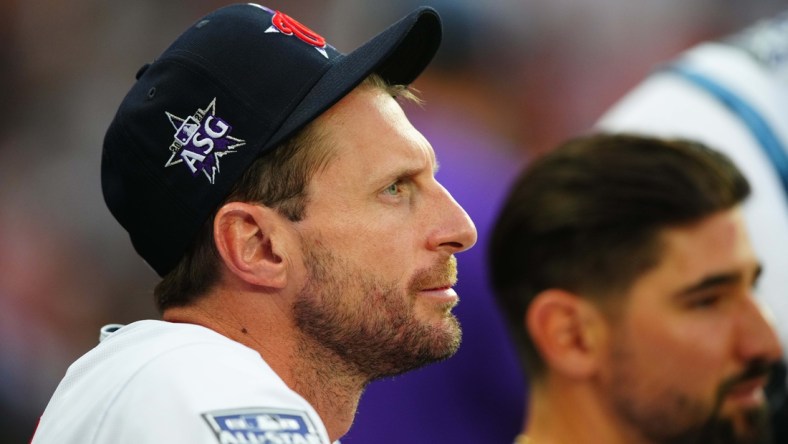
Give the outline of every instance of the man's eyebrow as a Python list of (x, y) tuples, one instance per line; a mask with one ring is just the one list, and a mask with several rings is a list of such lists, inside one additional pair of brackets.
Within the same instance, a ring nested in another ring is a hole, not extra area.
[[(740, 282), (746, 278), (745, 273), (738, 271), (734, 272), (715, 274), (704, 278), (698, 282), (690, 285), (678, 291), (676, 295), (681, 296), (699, 292), (712, 288)], [(750, 284), (754, 285), (762, 273), (762, 266), (759, 264), (755, 270), (751, 280)]]
[(418, 167), (406, 167), (395, 172), (390, 176), (398, 179), (412, 177), (422, 172), (424, 168)]
[[(419, 175), (425, 171), (425, 167), (421, 166), (411, 166), (409, 167), (404, 167), (398, 170), (396, 170), (385, 176), (385, 181), (392, 181), (396, 180), (405, 179)], [(433, 174), (437, 173), (439, 169), (439, 164), (436, 160), (432, 169)]]

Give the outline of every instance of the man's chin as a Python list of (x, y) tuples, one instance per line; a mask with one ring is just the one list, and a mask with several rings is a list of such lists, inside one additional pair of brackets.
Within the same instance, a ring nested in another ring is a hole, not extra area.
[(461, 329), (458, 321), (453, 315), (449, 315), (443, 322), (443, 332), (445, 340), (443, 341), (443, 345), (436, 355), (436, 361), (441, 361), (454, 355), (458, 351), (461, 341), (462, 334), (461, 333)]
[(700, 442), (712, 444), (772, 444), (768, 410), (763, 404), (756, 407), (740, 409), (731, 415), (723, 416), (709, 423), (706, 429), (706, 434)]
[(450, 314), (443, 319), (422, 325), (420, 342), (411, 346), (407, 352), (403, 350), (397, 365), (393, 366), (391, 371), (377, 376), (375, 378), (394, 376), (451, 358), (458, 351), (461, 341), (461, 328), (456, 318)]
[(768, 443), (772, 443), (769, 416), (769, 411), (764, 402), (757, 406), (745, 409), (730, 419), (736, 436), (739, 437), (742, 443), (764, 444)]
[(462, 334), (459, 322), (453, 314), (449, 313), (440, 316), (432, 316), (433, 319), (424, 322), (424, 334), (430, 337), (430, 341), (424, 341), (425, 349), (422, 354), (427, 355), (425, 359), (431, 362), (436, 362), (444, 360), (452, 356), (458, 351), (461, 341)]

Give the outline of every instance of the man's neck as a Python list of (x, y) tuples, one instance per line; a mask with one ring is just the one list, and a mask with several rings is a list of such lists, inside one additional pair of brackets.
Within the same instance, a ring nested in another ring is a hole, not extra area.
[(263, 319), (271, 310), (247, 307), (246, 313), (252, 312), (256, 314), (255, 319), (249, 319), (243, 314), (228, 314), (219, 307), (202, 306), (209, 301), (203, 301), (195, 306), (169, 309), (163, 318), (168, 321), (192, 323), (202, 325), (257, 351), (274, 372), (294, 391), (303, 397), (316, 411), (325, 425), (331, 441), (335, 441), (347, 432), (352, 424), (361, 394), (368, 380), (346, 364), (341, 358), (315, 341), (305, 336), (290, 322), (274, 315), (269, 319)]
[(311, 404), (322, 418), (332, 440), (336, 440), (346, 433), (352, 424), (362, 392), (370, 380), (350, 366), (333, 351), (329, 350), (314, 340), (301, 334), (291, 356), (291, 380), (287, 383)]
[(590, 387), (566, 381), (559, 383), (538, 384), (532, 387), (524, 434), (528, 436), (530, 444), (595, 444), (599, 443), (612, 444), (643, 444), (642, 437), (632, 436), (632, 431), (623, 426), (615, 415)]

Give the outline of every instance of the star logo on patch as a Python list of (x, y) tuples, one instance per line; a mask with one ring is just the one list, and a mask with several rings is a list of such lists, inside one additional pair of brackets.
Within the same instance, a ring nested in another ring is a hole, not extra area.
[(269, 33), (281, 33), (290, 36), (294, 36), (306, 43), (314, 47), (323, 57), (328, 58), (326, 47), (326, 39), (291, 17), (279, 11), (275, 11), (272, 17), (272, 25), (264, 32)]
[(171, 155), (164, 167), (170, 167), (174, 165), (183, 164), (189, 169), (193, 176), (202, 173), (211, 184), (215, 183), (216, 174), (220, 172), (220, 157), (235, 153), (236, 149), (247, 144), (244, 140), (231, 136), (232, 126), (216, 115), (216, 98), (214, 98), (206, 108), (197, 110), (193, 115), (183, 118), (165, 111), (170, 122), (175, 130), (174, 139), (170, 147)]

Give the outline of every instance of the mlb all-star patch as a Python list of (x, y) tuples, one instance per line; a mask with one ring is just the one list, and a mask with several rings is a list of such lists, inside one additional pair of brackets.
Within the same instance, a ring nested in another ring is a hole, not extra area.
[(234, 153), (237, 148), (245, 145), (245, 141), (231, 136), (232, 126), (216, 115), (216, 97), (203, 109), (199, 109), (192, 115), (184, 118), (165, 112), (175, 130), (174, 139), (170, 146), (171, 155), (164, 167), (168, 167), (179, 164), (184, 164), (191, 172), (194, 177), (201, 172), (212, 185), (215, 180), (216, 174), (220, 172), (220, 158), (226, 155)]
[(279, 11), (275, 11), (272, 17), (272, 25), (264, 32), (269, 33), (281, 33), (290, 36), (294, 36), (306, 43), (314, 47), (321, 54), (326, 58), (329, 58), (326, 49), (326, 41), (324, 37), (287, 15)]
[(220, 444), (319, 444), (323, 443), (311, 420), (305, 412), (295, 410), (260, 408), (250, 408), (246, 409), (226, 410), (209, 412), (202, 415), (214, 431)]

